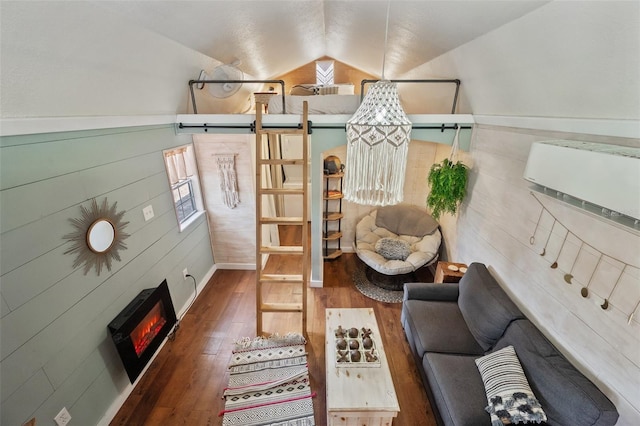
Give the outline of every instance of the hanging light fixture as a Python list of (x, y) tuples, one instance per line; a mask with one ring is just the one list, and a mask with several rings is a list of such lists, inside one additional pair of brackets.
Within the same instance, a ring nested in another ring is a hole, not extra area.
[(345, 199), (358, 204), (382, 206), (397, 204), (402, 201), (408, 148), (412, 126), (400, 103), (396, 84), (385, 79), (384, 72), (388, 33), (390, 1), (387, 8), (384, 49), (381, 80), (371, 86), (358, 109), (346, 123), (347, 137), (347, 152), (344, 191)]

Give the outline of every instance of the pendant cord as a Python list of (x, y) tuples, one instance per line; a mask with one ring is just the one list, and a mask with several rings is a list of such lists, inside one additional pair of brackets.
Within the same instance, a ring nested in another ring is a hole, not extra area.
[(385, 68), (386, 56), (387, 46), (388, 32), (389, 22), (390, 8), (391, 0), (388, 1), (386, 16), (385, 34), (384, 47), (383, 56), (382, 69), (382, 73), (381, 80), (385, 80)]

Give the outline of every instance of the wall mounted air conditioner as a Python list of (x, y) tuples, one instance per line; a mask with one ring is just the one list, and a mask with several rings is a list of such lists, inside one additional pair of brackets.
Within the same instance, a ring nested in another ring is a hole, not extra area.
[(524, 174), (525, 179), (538, 185), (544, 190), (549, 189), (554, 191), (566, 201), (571, 202), (565, 195), (578, 200), (572, 203), (585, 207), (586, 202), (601, 209), (601, 214), (610, 218), (619, 218), (621, 214), (631, 219), (631, 225), (637, 227), (640, 216), (640, 148), (576, 141), (549, 141), (534, 143), (531, 148)]

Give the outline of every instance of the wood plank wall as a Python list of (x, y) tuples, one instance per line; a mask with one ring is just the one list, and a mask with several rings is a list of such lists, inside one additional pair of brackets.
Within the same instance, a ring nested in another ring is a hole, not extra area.
[[(218, 267), (224, 269), (255, 269), (255, 243), (256, 239), (255, 218), (255, 167), (252, 153), (255, 149), (255, 135), (231, 134), (227, 135), (215, 134), (197, 134), (193, 136), (197, 161), (202, 185), (204, 200), (210, 226), (210, 233), (212, 248)], [(240, 203), (232, 209), (224, 205), (221, 187), (221, 180), (215, 156), (219, 154), (235, 154), (235, 165)]]
[[(2, 357), (1, 364), (2, 386), (1, 425), (19, 425), (35, 416), (39, 424), (48, 424), (64, 405), (72, 415), (74, 425), (95, 425), (131, 387), (107, 330), (107, 325), (141, 289), (156, 287), (166, 277), (177, 312), (191, 301), (194, 290), (192, 282), (183, 280), (182, 271), (185, 266), (199, 282), (212, 273), (213, 261), (207, 225), (204, 215), (183, 231), (179, 232), (161, 150), (191, 143), (190, 135), (175, 135), (172, 123), (168, 125), (8, 137), (0, 138), (1, 274)], [(121, 261), (115, 261), (110, 271), (104, 270), (99, 277), (93, 269), (85, 276), (81, 268), (72, 269), (74, 256), (62, 254), (71, 246), (62, 236), (74, 231), (68, 219), (80, 217), (80, 206), (88, 206), (88, 200), (95, 197), (99, 202), (106, 197), (110, 203), (117, 202), (117, 211), (126, 210), (123, 220), (130, 222), (124, 231), (132, 235), (125, 240), (127, 250), (120, 250)], [(155, 217), (145, 223), (141, 209), (148, 205), (153, 205)]]
[[(623, 265), (608, 258), (602, 263), (590, 286), (588, 299), (581, 297), (580, 290), (588, 283), (598, 258), (592, 250), (584, 251), (573, 272), (575, 278), (570, 286), (563, 279), (564, 273), (569, 271), (577, 253), (579, 242), (575, 239), (568, 240), (559, 257), (557, 270), (550, 267), (560, 251), (566, 228), (555, 225), (544, 257), (540, 255), (553, 221), (543, 217), (533, 246), (529, 242), (541, 211), (541, 206), (530, 193), (529, 183), (522, 178), (531, 144), (536, 141), (559, 139), (582, 140), (638, 147), (639, 140), (598, 137), (588, 135), (555, 133), (502, 127), (476, 126), (472, 142), (471, 154), (473, 162), (467, 196), (456, 224), (451, 220), (444, 233), (455, 236), (451, 248), (453, 260), (467, 262), (479, 261), (486, 264), (510, 294), (516, 297), (521, 308), (580, 368), (614, 403), (621, 414), (620, 424), (640, 424), (640, 400), (638, 394), (640, 379), (640, 314), (627, 324), (628, 317), (640, 299), (640, 238), (637, 231), (622, 229), (606, 221), (569, 206), (551, 197), (539, 196), (542, 202), (565, 227), (601, 252), (634, 266), (627, 268), (614, 292), (613, 288)], [(600, 305), (608, 295), (610, 303), (609, 310), (602, 310)]]

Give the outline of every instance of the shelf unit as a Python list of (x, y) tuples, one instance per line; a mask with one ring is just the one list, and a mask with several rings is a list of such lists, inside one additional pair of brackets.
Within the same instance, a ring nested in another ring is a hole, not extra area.
[(344, 173), (340, 172), (329, 174), (324, 174), (325, 186), (323, 194), (324, 205), (323, 220), (323, 256), (325, 260), (331, 260), (340, 257), (342, 253), (341, 246), (342, 231), (341, 230), (341, 221), (343, 217), (342, 208), (342, 203), (343, 195), (342, 188)]

